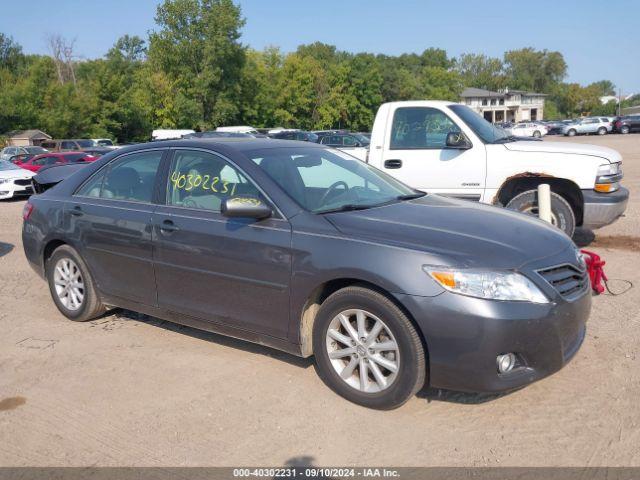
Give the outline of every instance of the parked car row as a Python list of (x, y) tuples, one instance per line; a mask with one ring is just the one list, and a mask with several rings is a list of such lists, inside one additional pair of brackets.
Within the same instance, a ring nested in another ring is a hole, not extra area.
[(570, 136), (596, 134), (599, 135), (605, 135), (609, 133), (617, 133), (626, 134), (640, 131), (640, 115), (629, 115), (627, 116), (610, 117), (602, 116), (590, 117), (553, 121), (527, 122), (522, 122), (515, 124), (506, 122), (504, 123), (497, 123), (496, 125), (508, 131), (515, 136), (527, 136), (540, 137), (546, 135), (561, 135)]

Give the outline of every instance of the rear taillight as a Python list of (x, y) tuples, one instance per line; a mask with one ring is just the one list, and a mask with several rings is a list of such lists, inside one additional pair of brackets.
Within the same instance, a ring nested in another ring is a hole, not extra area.
[(34, 209), (34, 205), (28, 202), (27, 202), (23, 208), (23, 220), (26, 221), (30, 216)]

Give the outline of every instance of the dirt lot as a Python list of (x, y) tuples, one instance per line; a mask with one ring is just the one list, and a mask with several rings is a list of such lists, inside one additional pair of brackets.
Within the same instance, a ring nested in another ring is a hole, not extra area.
[[(403, 407), (391, 412), (370, 411), (344, 401), (323, 385), (314, 372), (312, 363), (272, 350), (146, 318), (117, 313), (83, 325), (67, 321), (56, 311), (44, 282), (31, 271), (23, 255), (20, 236), (22, 201), (0, 203), (0, 243), (0, 256), (5, 246), (14, 248), (0, 260), (0, 466), (50, 465), (197, 466), (277, 465), (300, 463), (323, 465), (464, 466), (640, 466), (640, 248), (640, 135), (579, 138), (573, 141), (600, 144), (619, 149), (625, 158), (625, 182), (632, 195), (626, 218), (596, 233), (595, 242), (588, 231), (580, 238), (606, 259), (609, 277), (634, 281), (636, 288), (621, 297), (606, 295), (595, 298), (586, 341), (574, 361), (554, 376), (512, 394), (496, 397), (477, 396), (425, 390)], [(615, 280), (611, 288), (623, 288)]]

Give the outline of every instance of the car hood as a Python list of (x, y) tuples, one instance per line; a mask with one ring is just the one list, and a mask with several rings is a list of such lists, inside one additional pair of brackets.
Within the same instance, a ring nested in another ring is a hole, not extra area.
[(6, 170), (0, 170), (0, 178), (7, 179), (5, 178), (18, 179), (24, 179), (31, 178), (35, 173), (22, 168), (18, 169)]
[(546, 142), (548, 141), (538, 142), (517, 141), (509, 143), (505, 143), (504, 146), (511, 151), (550, 153), (571, 154), (593, 156), (606, 159), (612, 162), (617, 162), (621, 161), (621, 155), (615, 150), (609, 148), (594, 145), (562, 142)]
[(500, 208), (432, 195), (428, 195), (419, 199), (364, 210), (326, 214), (326, 218), (342, 233), (351, 237), (397, 247), (426, 252), (425, 263), (470, 268), (515, 269), (527, 263), (557, 254), (573, 245), (571, 239), (558, 229), (530, 216)]

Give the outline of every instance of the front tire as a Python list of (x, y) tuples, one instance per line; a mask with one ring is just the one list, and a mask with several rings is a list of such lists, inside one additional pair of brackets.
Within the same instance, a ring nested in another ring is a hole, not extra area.
[(597, 132), (599, 136), (600, 135), (606, 135), (607, 133), (607, 129), (604, 127), (600, 127)]
[(630, 128), (627, 126), (622, 126), (620, 130), (622, 134), (626, 134), (630, 133)]
[(576, 135), (577, 133), (575, 129), (570, 129), (569, 131), (568, 129), (567, 135), (570, 137), (572, 137)]
[(541, 132), (537, 130), (533, 132), (533, 137), (536, 138), (541, 138)]
[(353, 286), (337, 291), (326, 299), (319, 309), (313, 329), (313, 345), (318, 375), (333, 391), (350, 401), (369, 408), (385, 410), (396, 408), (408, 401), (426, 382), (426, 364), (424, 348), (415, 327), (399, 307), (382, 294), (366, 288)]
[[(551, 192), (551, 206), (552, 224), (562, 230), (571, 238), (574, 234), (576, 223), (575, 215), (569, 203), (561, 196), (554, 192)], [(530, 190), (519, 194), (509, 201), (506, 208), (538, 217), (538, 194), (537, 190)]]
[(56, 249), (46, 263), (46, 274), (49, 285), (50, 292), (55, 303), (61, 313), (71, 320), (80, 322), (94, 319), (106, 311), (97, 293), (94, 282), (85, 263), (76, 250), (67, 245), (62, 245)]

